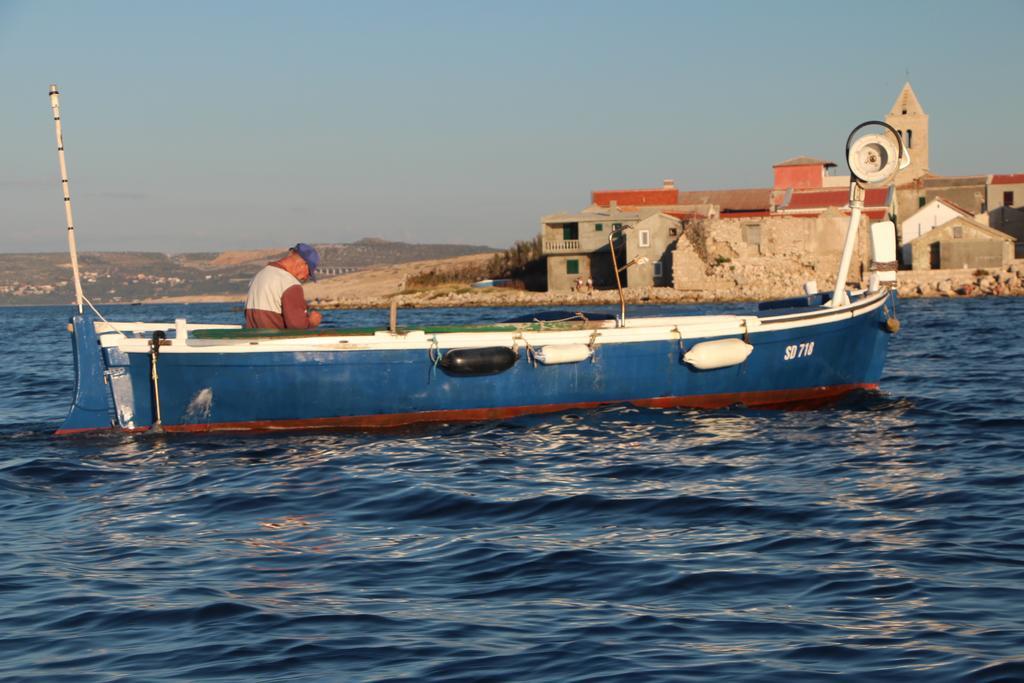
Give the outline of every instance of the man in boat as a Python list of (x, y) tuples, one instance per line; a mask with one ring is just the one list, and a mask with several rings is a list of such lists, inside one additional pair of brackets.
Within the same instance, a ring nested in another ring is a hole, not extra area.
[(316, 328), (321, 322), (321, 314), (314, 310), (308, 310), (302, 285), (307, 280), (316, 281), (315, 274), (320, 258), (315, 248), (305, 243), (300, 243), (289, 249), (287, 256), (265, 266), (250, 282), (245, 307), (245, 328), (294, 329)]

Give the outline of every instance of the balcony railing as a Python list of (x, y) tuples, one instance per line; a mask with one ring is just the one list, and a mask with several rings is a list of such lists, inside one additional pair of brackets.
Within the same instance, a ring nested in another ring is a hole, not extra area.
[(580, 251), (580, 240), (547, 241), (544, 241), (544, 253), (567, 253)]

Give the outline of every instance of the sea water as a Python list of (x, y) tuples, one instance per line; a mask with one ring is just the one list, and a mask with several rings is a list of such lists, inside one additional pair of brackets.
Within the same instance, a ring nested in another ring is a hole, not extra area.
[[(830, 408), (810, 411), (650, 410), (621, 406), (467, 425), (439, 425), (396, 432), (234, 435), (53, 437), (72, 395), (72, 361), (65, 308), (0, 308), (0, 678), (7, 680), (525, 681), (1024, 680), (1024, 377), (1021, 299), (903, 300), (880, 393), (857, 394)], [(103, 312), (118, 319), (224, 321), (242, 316), (229, 305), (106, 307)], [(497, 320), (523, 312), (511, 309), (400, 311), (400, 324)], [(387, 325), (387, 311), (331, 311), (328, 325)], [(633, 316), (695, 311), (692, 307), (633, 308)]]

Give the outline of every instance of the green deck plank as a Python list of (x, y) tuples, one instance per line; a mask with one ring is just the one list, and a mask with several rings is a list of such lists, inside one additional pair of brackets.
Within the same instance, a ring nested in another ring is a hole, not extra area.
[[(387, 328), (369, 327), (359, 328), (319, 328), (303, 330), (293, 329), (218, 329), (196, 330), (189, 333), (192, 338), (204, 340), (264, 339), (301, 338), (331, 336), (369, 336), (379, 331), (386, 331)], [(447, 326), (427, 326), (420, 328), (398, 328), (399, 334), (405, 334), (411, 331), (421, 331), (427, 334), (490, 332), (514, 332), (521, 328), (514, 325), (449, 325)]]
[(366, 327), (368, 328), (319, 328), (303, 330), (293, 329), (211, 329), (190, 331), (189, 336), (196, 339), (210, 339), (215, 340), (226, 339), (254, 339), (265, 338), (270, 339), (316, 337), (327, 336), (360, 336), (371, 335), (380, 328)]

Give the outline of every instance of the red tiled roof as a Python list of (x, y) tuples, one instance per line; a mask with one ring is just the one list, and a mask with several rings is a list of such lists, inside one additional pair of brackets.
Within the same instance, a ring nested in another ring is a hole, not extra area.
[(710, 204), (719, 206), (722, 212), (729, 211), (750, 211), (767, 210), (770, 205), (771, 188), (746, 188), (742, 189), (693, 191), (679, 192), (678, 204), (691, 205)]
[(832, 167), (837, 165), (833, 162), (814, 158), (806, 156), (798, 156), (773, 165), (773, 168), (792, 166), (805, 166), (810, 165)]
[[(849, 199), (849, 191), (845, 189), (829, 190), (794, 191), (787, 206), (779, 207), (780, 211), (837, 207), (847, 207)], [(888, 192), (887, 188), (867, 189), (865, 196), (865, 207), (884, 207)]]
[(618, 190), (597, 190), (592, 192), (592, 203), (604, 207), (609, 206), (611, 201), (615, 201), (619, 206), (626, 206), (673, 205), (677, 203), (678, 190), (674, 188), (657, 188), (655, 189)]
[[(875, 220), (884, 219), (888, 218), (888, 209), (883, 208), (879, 209), (864, 209), (861, 214)], [(808, 212), (810, 213), (786, 214), (779, 214), (787, 219), (794, 218), (817, 218), (824, 212)], [(842, 213), (846, 215), (850, 214), (850, 210), (844, 210)], [(722, 216), (724, 218), (730, 216)]]
[(767, 210), (734, 211), (723, 211), (719, 214), (721, 218), (742, 218), (763, 217), (767, 217), (771, 215), (771, 211)]
[(1024, 184), (1024, 173), (1017, 174), (1001, 174), (993, 175), (991, 184), (995, 185), (1010, 184)]

